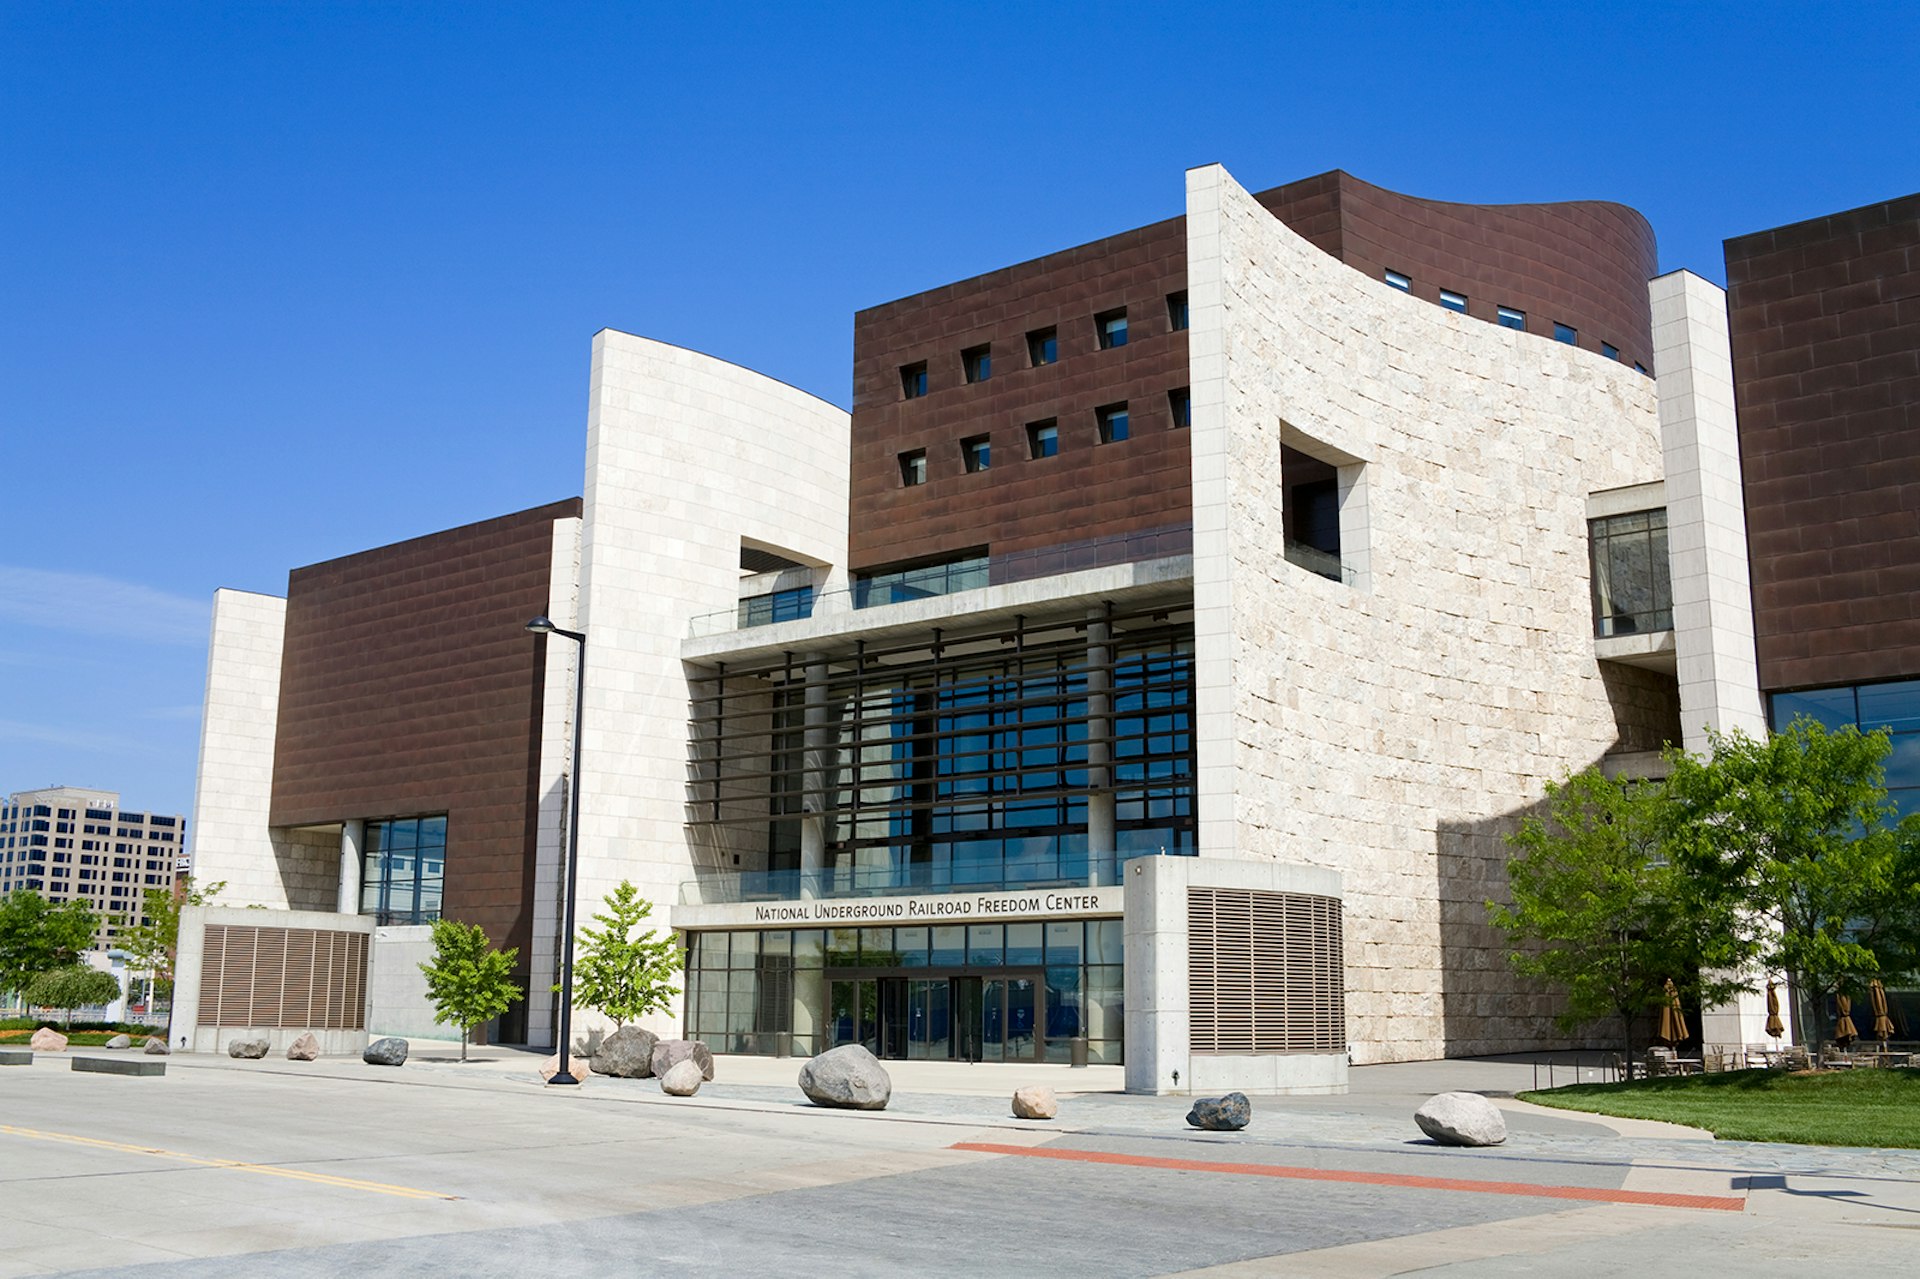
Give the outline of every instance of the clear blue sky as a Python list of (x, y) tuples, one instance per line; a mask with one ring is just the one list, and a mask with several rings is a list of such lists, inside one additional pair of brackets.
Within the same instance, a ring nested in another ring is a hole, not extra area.
[(862, 307), (1181, 212), (1184, 168), (1217, 160), (1254, 189), (1335, 168), (1417, 196), (1483, 202), (1608, 198), (1640, 208), (1657, 228), (1663, 264), (1722, 279), (1721, 239), (1920, 189), (1920, 11), (1910, 4), (862, 5), (852, 6), (56, 3), (8, 0), (0, 6), (0, 449), (6, 513), (0, 556), (0, 792), (60, 782), (122, 790), (130, 807), (190, 811), (210, 595), (220, 585), (282, 594), (288, 568), (579, 493), (590, 335), (608, 325), (707, 351), (847, 404), (852, 312)]

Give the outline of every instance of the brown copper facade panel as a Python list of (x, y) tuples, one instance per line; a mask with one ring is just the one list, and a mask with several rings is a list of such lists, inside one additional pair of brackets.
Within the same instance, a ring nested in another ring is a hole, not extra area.
[[(1170, 326), (1166, 300), (1186, 285), (1184, 218), (1175, 218), (866, 310), (856, 316), (850, 512), (850, 565), (856, 572), (943, 557), (982, 547), (994, 555), (1191, 524), (1187, 436), (1171, 420), (1168, 394), (1189, 384), (1186, 336)], [(1257, 198), (1304, 238), (1377, 279), (1389, 268), (1411, 275), (1414, 293), (1437, 304), (1442, 287), (1468, 296), (1468, 313), (1491, 322), (1501, 304), (1527, 310), (1534, 331), (1551, 337), (1553, 319), (1574, 326), (1585, 349), (1615, 344), (1625, 360), (1650, 363), (1651, 341), (1646, 282), (1658, 269), (1652, 232), (1642, 217), (1623, 206), (1598, 203), (1498, 206), (1444, 204), (1397, 195), (1335, 171), (1260, 193)], [(1131, 439), (1099, 445), (1094, 414), (1104, 405), (1129, 405)], [(1125, 307), (1130, 340), (1124, 349), (1099, 350), (1095, 316)], [(1059, 424), (1058, 456), (1029, 458), (1027, 426), (1050, 418)], [(1026, 335), (1048, 326), (1058, 333), (1059, 362), (1033, 368)], [(991, 440), (992, 466), (968, 472), (962, 442), (982, 436)], [(992, 352), (992, 376), (969, 383), (962, 354), (984, 346)], [(899, 458), (914, 449), (927, 454), (925, 483), (905, 484)], [(901, 370), (925, 362), (926, 395), (907, 398)]]
[(1914, 676), (1920, 672), (1920, 193), (1727, 241), (1728, 297), (1761, 686), (1770, 691)]
[(548, 607), (554, 520), (581, 514), (581, 502), (573, 499), (296, 570), (290, 575), (270, 820), (277, 827), (447, 813), (448, 829), (443, 913), (484, 927), (496, 945), (518, 946), (526, 956), (531, 928), (533, 852), (544, 641), (526, 633), (523, 623)]

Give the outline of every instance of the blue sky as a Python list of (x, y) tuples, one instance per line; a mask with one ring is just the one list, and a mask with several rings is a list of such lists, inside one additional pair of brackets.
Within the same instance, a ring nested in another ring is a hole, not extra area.
[(1909, 5), (780, 5), (86, 4), (10, 0), (0, 7), (0, 451), (8, 479), (0, 578), (0, 792), (60, 782), (121, 790), (131, 808), (190, 810), (210, 595), (220, 585), (281, 594), (289, 568), (580, 492), (589, 337), (607, 325), (706, 350), (846, 404), (855, 309), (1180, 212), (1184, 168), (1217, 160), (1256, 190), (1335, 167), (1418, 196), (1484, 202), (1606, 197), (1640, 208), (1657, 229), (1663, 264), (1722, 279), (1721, 239), (1920, 189), (1920, 11)]

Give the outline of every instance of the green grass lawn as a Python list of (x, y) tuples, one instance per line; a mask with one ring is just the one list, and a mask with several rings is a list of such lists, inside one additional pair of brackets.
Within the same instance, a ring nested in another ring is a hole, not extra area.
[[(94, 1047), (104, 1046), (115, 1034), (123, 1032), (77, 1030), (69, 1032), (62, 1030), (61, 1033), (68, 1035), (69, 1047), (89, 1046)], [(23, 1047), (27, 1045), (34, 1031), (28, 1029), (14, 1030), (0, 1030), (0, 1046)], [(144, 1038), (134, 1038), (135, 1045), (144, 1044)], [(56, 1025), (54, 1029), (61, 1029)]]
[(1544, 1106), (1629, 1118), (1665, 1121), (1707, 1129), (1720, 1139), (1866, 1147), (1920, 1148), (1920, 1069), (1859, 1070), (1791, 1073), (1781, 1071), (1749, 1070), (1717, 1074), (1658, 1078), (1607, 1084), (1583, 1084), (1520, 1094), (1520, 1099)]

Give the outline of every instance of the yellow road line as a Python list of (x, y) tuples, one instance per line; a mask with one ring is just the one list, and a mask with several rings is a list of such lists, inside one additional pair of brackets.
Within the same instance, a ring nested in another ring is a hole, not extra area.
[(146, 1146), (0, 1124), (0, 1133), (33, 1139), (57, 1142), (178, 1161), (199, 1166), (240, 1171), (411, 1199), (456, 1200), (459, 1196), (422, 1189), (344, 1177), (331, 1174), (232, 1160), (208, 1158)]

